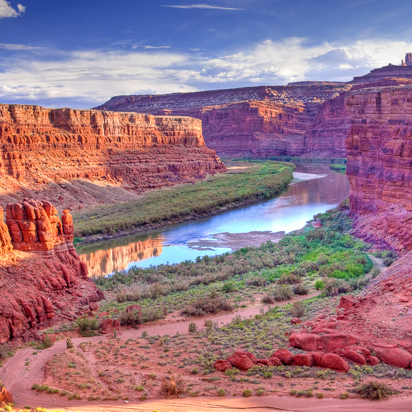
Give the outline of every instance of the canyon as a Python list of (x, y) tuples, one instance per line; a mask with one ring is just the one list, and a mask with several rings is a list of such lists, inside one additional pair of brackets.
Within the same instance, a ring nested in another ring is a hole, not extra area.
[(345, 96), (352, 91), (377, 85), (388, 86), (400, 83), (412, 82), (412, 67), (408, 65), (402, 66), (389, 65), (372, 71), (364, 76), (358, 77), (347, 83), (337, 82), (303, 82), (291, 83), (286, 86), (265, 86), (187, 93), (178, 93), (167, 95), (134, 95), (113, 97), (108, 101), (95, 109), (103, 110), (122, 111), (148, 113), (159, 115), (180, 115), (193, 117), (202, 120), (204, 138), (207, 146), (215, 150), (219, 156), (226, 158), (262, 158), (276, 156), (286, 156), (310, 158), (346, 158), (345, 140), (350, 129), (350, 116), (344, 102)]
[(60, 219), (56, 209), (50, 202), (31, 199), (25, 199), (20, 203), (9, 203), (6, 208), (6, 224), (3, 220), (4, 210), (0, 207), (0, 287), (1, 291), (0, 306), (0, 344), (10, 341), (16, 345), (29, 340), (41, 338), (38, 332), (39, 328), (44, 328), (67, 321), (71, 321), (89, 311), (89, 304), (100, 301), (104, 295), (89, 278), (86, 264), (80, 260), (73, 246), (73, 219), (67, 208)]
[(23, 197), (46, 198), (61, 211), (66, 208), (77, 209), (110, 203), (124, 202), (135, 199), (144, 191), (184, 183), (192, 183), (208, 175), (227, 171), (214, 151), (205, 147), (200, 120), (184, 117), (162, 117), (145, 114), (103, 112), (94, 110), (48, 109), (37, 106), (14, 105), (0, 104), (0, 138), (1, 146), (0, 169), (2, 176), (0, 184), (0, 203), (19, 202)]

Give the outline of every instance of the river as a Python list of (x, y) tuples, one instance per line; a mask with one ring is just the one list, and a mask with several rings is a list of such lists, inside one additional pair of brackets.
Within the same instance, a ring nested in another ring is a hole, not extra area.
[(145, 267), (153, 265), (178, 263), (187, 260), (193, 260), (199, 256), (220, 254), (237, 248), (229, 242), (219, 241), (219, 239), (235, 238), (245, 246), (276, 238), (278, 232), (288, 232), (301, 228), (314, 216), (336, 206), (349, 195), (349, 183), (346, 174), (330, 171), (329, 164), (319, 163), (310, 164), (298, 164), (294, 180), (286, 192), (271, 200), (225, 212), (218, 215), (162, 228), (142, 234), (131, 235), (91, 244), (80, 245), (76, 248), (82, 261), (86, 262), (91, 276), (102, 276), (134, 266)]

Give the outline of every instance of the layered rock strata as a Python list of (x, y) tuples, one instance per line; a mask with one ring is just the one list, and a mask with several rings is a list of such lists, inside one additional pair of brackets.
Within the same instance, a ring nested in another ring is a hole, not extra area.
[(219, 155), (230, 158), (243, 157), (266, 157), (283, 155), (300, 156), (316, 152), (318, 156), (337, 157), (345, 157), (344, 144), (334, 145), (333, 135), (327, 143), (323, 142), (318, 146), (317, 136), (312, 136), (306, 145), (306, 134), (312, 130), (315, 119), (322, 107), (322, 103), (339, 96), (339, 93), (349, 90), (351, 86), (343, 83), (323, 82), (307, 82), (280, 86), (267, 86), (166, 95), (151, 96), (116, 96), (98, 108), (102, 110), (144, 112), (146, 113), (190, 116), (202, 120), (203, 132), (207, 146), (216, 150)]
[[(310, 158), (346, 158), (345, 140), (350, 129), (350, 116), (344, 103), (345, 96), (349, 91), (376, 85), (388, 85), (412, 81), (412, 68), (409, 64), (405, 66), (390, 65), (373, 71), (348, 83), (330, 82), (304, 82), (292, 83), (286, 86), (267, 86), (165, 95), (115, 96), (97, 109), (104, 110), (140, 112), (144, 113), (191, 116), (202, 120), (204, 137), (208, 147), (216, 150), (219, 155), (227, 158), (250, 157), (295, 156)], [(411, 61), (408, 54), (405, 61)]]
[(350, 131), (346, 143), (348, 155), (347, 172), (351, 187), (350, 198), (351, 208), (356, 218), (356, 234), (365, 237), (369, 240), (397, 250), (412, 250), (412, 84), (389, 87), (381, 87), (364, 89), (353, 92), (347, 96), (345, 102), (351, 117)]
[(145, 190), (198, 180), (208, 175), (226, 170), (214, 151), (205, 147), (200, 120), (183, 117), (159, 117), (147, 114), (103, 112), (94, 110), (48, 109), (37, 106), (4, 105), (0, 107), (0, 172), (2, 176), (0, 188), (0, 200), (5, 203), (19, 201), (22, 196), (33, 197), (48, 197), (61, 211), (65, 208), (132, 200)]
[(61, 320), (71, 320), (87, 311), (87, 304), (101, 300), (104, 296), (88, 278), (87, 265), (81, 261), (73, 246), (73, 222), (70, 212), (65, 210), (61, 220), (51, 202), (27, 199), (20, 203), (8, 204), (6, 208), (6, 224), (2, 221), (4, 209), (0, 208), (0, 237), (1, 241), (0, 258), (0, 344), (10, 341), (19, 342), (39, 337), (37, 332), (39, 328), (49, 326)]

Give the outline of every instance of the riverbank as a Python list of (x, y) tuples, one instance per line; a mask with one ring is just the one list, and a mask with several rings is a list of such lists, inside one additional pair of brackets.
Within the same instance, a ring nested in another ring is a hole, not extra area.
[(227, 210), (254, 203), (276, 196), (286, 189), (293, 178), (294, 165), (286, 163), (238, 161), (228, 163), (228, 174), (211, 176), (205, 181), (164, 190), (150, 192), (139, 200), (115, 205), (109, 205), (86, 211), (73, 214), (75, 225), (75, 237), (85, 237), (84, 242), (90, 242), (154, 229), (164, 226), (214, 215)]

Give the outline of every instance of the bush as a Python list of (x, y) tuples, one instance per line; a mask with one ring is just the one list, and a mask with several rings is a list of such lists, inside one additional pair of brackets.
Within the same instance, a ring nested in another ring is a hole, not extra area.
[(261, 276), (254, 276), (247, 279), (246, 278), (245, 284), (249, 286), (265, 286), (267, 283), (267, 279)]
[(207, 320), (205, 320), (204, 324), (207, 330), (208, 329), (212, 329), (213, 327), (213, 320), (209, 319)]
[(74, 347), (74, 345), (71, 339), (72, 338), (67, 338), (66, 341), (66, 345), (67, 349), (70, 349)]
[(222, 389), (217, 390), (219, 391), (217, 392), (219, 397), (222, 397), (226, 395), (226, 391), (225, 390), (221, 388)]
[(296, 284), (299, 283), (300, 280), (295, 274), (291, 273), (290, 274), (284, 275), (282, 275), (279, 279), (277, 283), (280, 285), (292, 284)]
[(366, 398), (372, 400), (380, 400), (389, 398), (392, 395), (396, 393), (388, 386), (386, 384), (375, 381), (371, 381), (355, 388), (355, 392), (361, 396), (361, 397)]
[(195, 322), (190, 322), (192, 323), (189, 323), (188, 329), (189, 333), (196, 333), (198, 329), (198, 328)]
[(341, 293), (347, 293), (347, 292), (351, 291), (351, 287), (348, 282), (345, 281), (341, 279), (335, 279), (331, 278), (326, 282), (325, 287), (324, 289), (328, 296), (333, 296), (337, 295)]
[(247, 389), (243, 391), (242, 396), (244, 397), (248, 397), (252, 396), (252, 391), (249, 389)]
[(293, 303), (291, 310), (293, 316), (299, 318), (303, 316), (305, 314), (306, 310), (306, 304), (300, 301)]
[(294, 297), (294, 293), (290, 285), (281, 285), (276, 288), (274, 292), (274, 299), (277, 301), (289, 300), (293, 298)]
[(222, 292), (225, 293), (231, 293), (236, 291), (237, 290), (235, 285), (234, 282), (226, 282), (222, 287)]
[(166, 397), (173, 396), (179, 396), (185, 393), (186, 389), (186, 385), (182, 379), (177, 379), (173, 376), (169, 377), (165, 377), (162, 381), (160, 393), (164, 396)]
[(321, 280), (317, 280), (314, 285), (315, 289), (319, 290), (323, 290), (325, 285), (325, 283)]
[(374, 268), (373, 270), (372, 268), (371, 275), (371, 276), (373, 279), (377, 277), (380, 273), (380, 269), (378, 268)]
[(263, 302), (261, 303), (271, 304), (275, 303), (275, 299), (273, 295), (269, 294), (266, 294), (266, 295), (262, 297), (261, 301)]
[(324, 394), (320, 392), (316, 394), (317, 398), (319, 399), (323, 399), (324, 398)]
[(387, 267), (391, 266), (395, 261), (396, 260), (390, 257), (388, 257), (383, 260), (383, 264)]
[(228, 300), (222, 296), (217, 296), (214, 298), (207, 297), (199, 299), (182, 310), (181, 314), (187, 316), (201, 316), (206, 314), (215, 313), (223, 311), (233, 310), (233, 304)]
[(300, 295), (307, 295), (309, 292), (309, 288), (306, 286), (300, 283), (294, 287), (294, 293)]
[(5, 359), (9, 356), (10, 348), (8, 344), (6, 343), (1, 345), (0, 346), (0, 359)]
[(44, 339), (42, 345), (42, 346), (44, 349), (49, 348), (53, 346), (53, 342), (49, 335), (47, 334), (44, 335)]
[(93, 318), (89, 318), (86, 314), (83, 317), (76, 319), (76, 323), (78, 327), (80, 334), (91, 331), (96, 331), (99, 327), (98, 319)]

